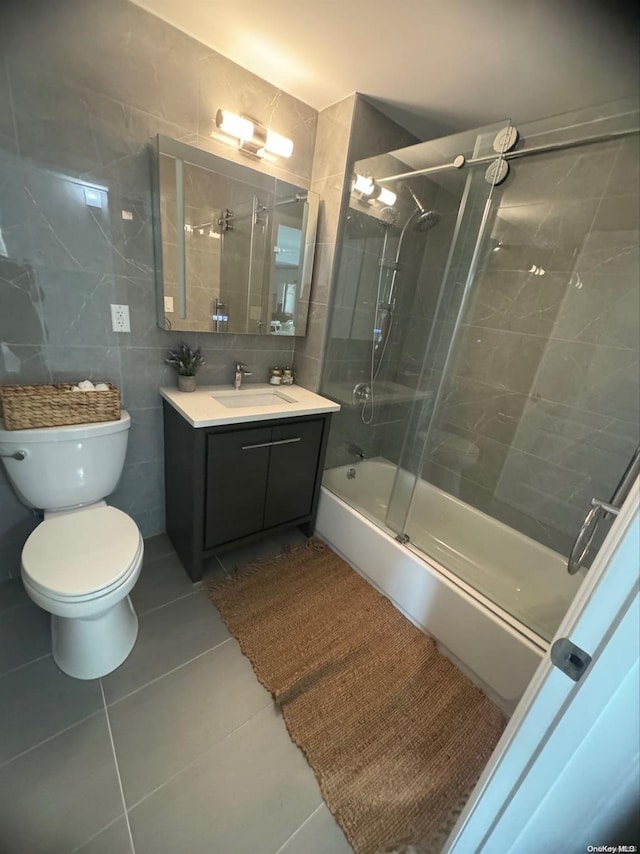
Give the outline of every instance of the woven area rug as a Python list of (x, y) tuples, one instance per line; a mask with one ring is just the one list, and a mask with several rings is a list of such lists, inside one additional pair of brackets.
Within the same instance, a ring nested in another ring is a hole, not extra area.
[(436, 649), (435, 643), (409, 622), (398, 610), (318, 539), (278, 557), (239, 571), (238, 579), (209, 588), (209, 595), (261, 681), (279, 705), (292, 740), (302, 749), (317, 778), (325, 801), (357, 854), (388, 851), (407, 844), (430, 845), (450, 825), (491, 754), (506, 722), (500, 710)]

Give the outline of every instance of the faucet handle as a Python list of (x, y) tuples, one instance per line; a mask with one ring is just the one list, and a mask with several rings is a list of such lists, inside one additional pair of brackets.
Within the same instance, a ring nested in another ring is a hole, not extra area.
[(235, 368), (236, 372), (240, 372), (248, 376), (250, 376), (253, 374), (248, 369), (247, 365), (243, 363), (236, 363), (236, 364)]

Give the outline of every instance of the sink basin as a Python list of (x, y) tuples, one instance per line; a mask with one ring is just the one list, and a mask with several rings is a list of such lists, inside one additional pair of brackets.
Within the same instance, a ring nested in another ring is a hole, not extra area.
[(213, 393), (210, 395), (218, 402), (228, 408), (242, 408), (268, 406), (280, 405), (284, 406), (297, 402), (292, 398), (287, 396), (278, 391), (267, 391), (234, 390), (230, 391)]

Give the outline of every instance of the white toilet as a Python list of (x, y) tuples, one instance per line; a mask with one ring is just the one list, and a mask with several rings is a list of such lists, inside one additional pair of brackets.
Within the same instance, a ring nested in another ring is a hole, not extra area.
[(110, 673), (126, 659), (135, 644), (138, 628), (138, 620), (128, 595), (139, 577), (143, 553), (143, 541), (137, 525), (126, 513), (106, 505), (104, 498), (114, 491), (123, 469), (131, 417), (123, 410), (119, 421), (12, 431), (0, 429), (0, 454), (9, 478), (23, 504), (44, 510), (44, 520), (29, 536), (22, 551), (21, 572), (25, 589), (32, 600), (51, 614), (52, 654), (61, 670), (78, 679), (94, 679)]

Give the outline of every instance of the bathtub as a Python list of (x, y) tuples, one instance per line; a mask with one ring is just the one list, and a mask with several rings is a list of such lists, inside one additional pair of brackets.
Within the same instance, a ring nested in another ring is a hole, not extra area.
[[(418, 481), (406, 528), (422, 550), (398, 543), (393, 532), (385, 523), (397, 467), (380, 457), (325, 471), (315, 532), (396, 605), (413, 623), (435, 638), (442, 649), (508, 713), (512, 712), (537, 667), (582, 578), (567, 575), (565, 558), (426, 482)], [(400, 471), (400, 477), (410, 479), (410, 474)]]

